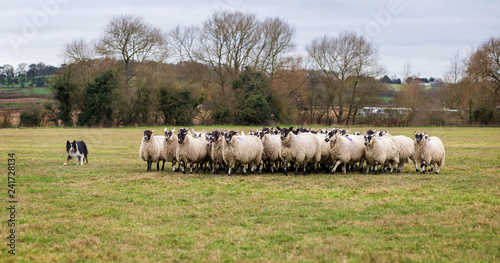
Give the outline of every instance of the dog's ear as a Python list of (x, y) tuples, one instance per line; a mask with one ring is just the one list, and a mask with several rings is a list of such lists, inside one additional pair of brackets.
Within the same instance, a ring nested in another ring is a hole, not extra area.
[(75, 144), (76, 142), (76, 140), (75, 140), (71, 143)]

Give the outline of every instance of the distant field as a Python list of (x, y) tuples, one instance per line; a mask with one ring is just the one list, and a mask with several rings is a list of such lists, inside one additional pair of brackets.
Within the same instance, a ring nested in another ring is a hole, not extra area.
[[(4, 194), (3, 207), (7, 207), (7, 153), (16, 152), (16, 197), (18, 201), (16, 215), (16, 257), (7, 253), (9, 211), (3, 208), (1, 214), (3, 243), (0, 247), (0, 262), (152, 262), (181, 261), (240, 262), (244, 261), (315, 262), (413, 262), (498, 262), (500, 258), (500, 128), (390, 128), (391, 133), (412, 136), (413, 132), (429, 132), (443, 140), (447, 153), (446, 162), (441, 174), (418, 175), (409, 164), (402, 174), (322, 174), (298, 175), (268, 174), (244, 176), (239, 174), (229, 177), (223, 175), (170, 173), (170, 164), (165, 171), (146, 173), (146, 164), (139, 159), (138, 153), (143, 127), (104, 129), (64, 128), (0, 129), (1, 169), (5, 175), (1, 189)], [(62, 165), (66, 158), (65, 142), (74, 139), (87, 141), (90, 153), (88, 165), (76, 166), (74, 160), (67, 166)], [(247, 131), (256, 127), (225, 127)], [(164, 127), (148, 127), (161, 134)], [(196, 127), (210, 130), (216, 127)]]

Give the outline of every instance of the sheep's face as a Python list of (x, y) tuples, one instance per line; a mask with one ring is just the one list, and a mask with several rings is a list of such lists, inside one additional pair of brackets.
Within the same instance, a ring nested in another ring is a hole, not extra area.
[(293, 127), (288, 128), (290, 129), (286, 128), (283, 128), (279, 131), (281, 131), (281, 140), (285, 140), (288, 136), (289, 137), (290, 132), (293, 132)]
[(342, 131), (338, 129), (333, 129), (326, 134), (325, 139), (326, 142), (335, 142), (337, 138), (337, 135), (342, 135)]
[(213, 142), (218, 141), (221, 137), (222, 139), (222, 134), (217, 130), (212, 132), (211, 141)]
[(426, 136), (425, 132), (423, 133), (418, 133), (414, 132), (415, 136), (415, 139), (417, 143), (419, 143), (423, 140), (424, 140)]
[(365, 141), (365, 146), (366, 146), (370, 145), (373, 141), (373, 138), (376, 137), (376, 131), (368, 130), (365, 135), (364, 137)]
[(211, 133), (206, 133), (205, 135), (205, 139), (207, 143), (207, 146), (210, 146), (212, 142), (213, 136), (213, 134)]
[(175, 131), (175, 127), (174, 130), (168, 131), (170, 130), (165, 129), (165, 140), (168, 141), (171, 139), (172, 139), (172, 137)]
[(144, 139), (148, 141), (150, 140), (154, 131), (153, 129), (153, 131), (149, 130), (143, 130), (144, 134)]
[(179, 129), (178, 138), (178, 143), (183, 143), (187, 135), (188, 131), (188, 129), (179, 128), (181, 129)]
[(225, 140), (227, 144), (231, 143), (232, 137), (238, 133), (234, 131), (228, 131), (230, 132), (226, 133), (224, 137), (225, 137)]

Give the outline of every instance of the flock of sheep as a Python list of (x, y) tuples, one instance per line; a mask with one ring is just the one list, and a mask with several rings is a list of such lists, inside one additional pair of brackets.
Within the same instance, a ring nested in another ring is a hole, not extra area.
[(423, 173), (434, 170), (437, 174), (445, 162), (445, 151), (442, 141), (437, 137), (424, 133), (415, 133), (415, 140), (402, 135), (394, 136), (387, 131), (368, 130), (364, 135), (360, 133), (349, 134), (350, 130), (346, 131), (340, 128), (321, 129), (316, 131), (305, 128), (277, 128), (267, 128), (247, 134), (230, 131), (195, 132), (191, 129), (179, 128), (178, 132), (165, 128), (165, 136), (153, 136), (154, 131), (144, 130), (144, 134), (139, 151), (140, 158), (147, 163), (147, 172), (151, 171), (152, 162), (157, 162), (157, 170), (160, 170), (160, 162), (163, 160), (162, 171), (166, 162), (172, 162), (172, 171), (181, 170), (185, 173), (189, 163), (190, 173), (199, 169), (209, 170), (213, 173), (223, 171), (230, 175), (232, 169), (241, 168), (243, 173), (247, 173), (246, 166), (252, 174), (266, 169), (273, 173), (282, 170), (286, 176), (289, 169), (295, 170), (295, 175), (300, 168), (305, 175), (309, 170), (318, 173), (318, 169), (325, 169), (331, 173), (341, 168), (343, 173), (356, 170), (370, 172), (381, 173), (387, 170), (392, 173), (394, 169), (401, 173), (406, 162), (413, 161), (417, 172)]

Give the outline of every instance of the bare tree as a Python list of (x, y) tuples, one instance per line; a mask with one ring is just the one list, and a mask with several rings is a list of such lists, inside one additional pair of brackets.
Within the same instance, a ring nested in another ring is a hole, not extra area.
[(287, 60), (284, 56), (289, 52), (293, 50), (295, 46), (293, 40), (295, 36), (295, 28), (286, 22), (278, 18), (266, 18), (259, 26), (259, 41), (258, 45), (253, 52), (254, 68), (261, 70), (267, 73), (271, 79), (273, 79), (273, 75), (281, 64), (287, 61)]
[(18, 76), (26, 76), (28, 64), (24, 63), (19, 63), (18, 65), (17, 72)]
[(163, 61), (166, 57), (167, 53), (165, 36), (161, 30), (146, 23), (143, 18), (130, 15), (120, 15), (112, 18), (108, 25), (104, 28), (104, 33), (98, 41), (96, 45), (96, 49), (99, 54), (112, 57), (117, 56), (125, 61), (125, 69), (129, 69), (131, 63), (136, 62), (145, 62), (146, 60)]
[(96, 51), (94, 47), (83, 39), (78, 39), (66, 44), (61, 53), (62, 56), (65, 63), (69, 64), (72, 63), (83, 63), (87, 64), (93, 59), (94, 59), (96, 55)]
[[(340, 33), (338, 37), (325, 36), (313, 40), (306, 48), (310, 58), (313, 63), (313, 68), (321, 71), (323, 75), (323, 81), (326, 89), (326, 93), (329, 99), (338, 123), (344, 124), (348, 122), (354, 112), (353, 109), (360, 98), (359, 88), (361, 84), (361, 80), (380, 75), (385, 70), (379, 65), (378, 50), (374, 45), (363, 37), (351, 32)], [(347, 114), (344, 113), (347, 109)]]
[(265, 72), (271, 77), (276, 71), (280, 63), (285, 63), (283, 55), (292, 50), (294, 46), (293, 39), (295, 35), (295, 30), (292, 26), (278, 18), (267, 18), (262, 22), (258, 20), (254, 14), (238, 12), (217, 11), (200, 27), (178, 27), (169, 34), (170, 43), (178, 58), (182, 61), (190, 61), (195, 68), (189, 68), (192, 74), (207, 73), (196, 66), (201, 64), (209, 66), (214, 75), (203, 78), (217, 85), (220, 94), (225, 95), (234, 78), (246, 67)]
[(500, 105), (500, 37), (495, 38), (493, 37), (484, 42), (481, 46), (466, 59), (466, 76), (469, 82), (473, 85), (484, 91), (482, 94), (486, 93), (487, 95), (483, 104), (495, 105), (496, 106)]

